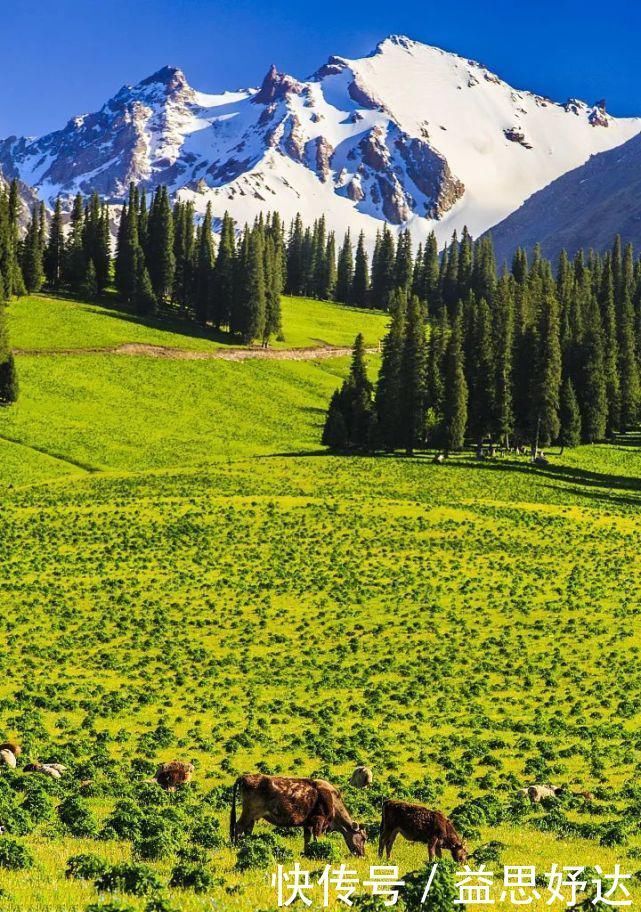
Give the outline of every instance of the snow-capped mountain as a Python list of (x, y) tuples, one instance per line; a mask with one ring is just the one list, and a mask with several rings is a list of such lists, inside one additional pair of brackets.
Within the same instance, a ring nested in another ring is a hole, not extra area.
[(191, 197), (200, 213), (211, 200), (216, 217), (228, 210), (241, 223), (263, 211), (277, 208), (287, 220), (299, 211), (306, 222), (324, 212), (330, 225), (340, 232), (348, 228), (372, 236), (383, 220), (395, 226), (408, 225), (418, 240), (434, 229), (441, 241), (466, 225), (476, 236), (518, 209), (525, 199), (597, 153), (619, 146), (641, 131), (641, 119), (613, 119), (602, 102), (591, 106), (575, 99), (562, 105), (526, 91), (515, 90), (477, 62), (394, 35), (381, 42), (370, 56), (356, 60), (333, 57), (304, 82), (271, 68), (260, 87), (214, 95), (194, 91), (180, 70), (167, 67), (133, 87), (125, 86), (96, 113), (74, 118), (61, 130), (38, 139), (11, 137), (0, 142), (0, 169), (6, 177), (18, 176), (50, 203), (57, 196), (95, 190), (115, 203), (122, 200), (131, 179), (151, 187), (164, 182), (183, 197)]

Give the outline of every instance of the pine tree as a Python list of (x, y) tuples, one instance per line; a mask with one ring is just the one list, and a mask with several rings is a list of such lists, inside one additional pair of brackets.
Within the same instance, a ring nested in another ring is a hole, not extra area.
[(494, 431), (509, 447), (509, 439), (514, 430), (513, 385), (512, 373), (513, 365), (515, 307), (514, 300), (514, 279), (508, 274), (504, 274), (498, 282), (493, 301), (494, 323), (495, 380)]
[(429, 336), (427, 361), (426, 396), (429, 407), (432, 411), (431, 416), (432, 424), (436, 424), (437, 417), (443, 415), (445, 386), (444, 382), (445, 368), (445, 357), (450, 333), (449, 330), (447, 310), (441, 309), (438, 319), (431, 322)]
[(8, 190), (3, 191), (0, 195), (0, 273), (3, 277), (3, 284), (5, 292), (7, 298), (24, 295), (26, 290), (19, 261), (19, 226), (20, 204), (18, 181), (13, 179)]
[[(85, 211), (82, 240), (83, 250), (83, 258), (86, 278), (88, 263), (93, 261), (96, 280), (96, 285), (98, 292), (102, 292), (108, 286), (110, 270), (110, 259), (109, 215), (106, 207), (102, 205), (98, 194), (94, 192)], [(86, 284), (83, 278), (83, 285)]]
[(455, 313), (459, 300), (461, 300), (458, 281), (459, 273), (459, 244), (456, 230), (452, 237), (451, 242), (447, 250), (447, 254), (442, 263), (442, 269), (440, 279), (440, 296), (450, 315)]
[(600, 306), (604, 338), (604, 370), (608, 411), (606, 425), (606, 434), (610, 437), (619, 430), (621, 419), (621, 404), (619, 374), (619, 358), (617, 332), (617, 323), (611, 266), (608, 258), (603, 268), (600, 285)]
[(560, 427), (559, 416), (559, 401), (562, 369), (558, 304), (554, 288), (546, 288), (540, 301), (537, 334), (537, 350), (535, 354), (535, 370), (532, 394), (532, 431), (538, 438), (541, 445), (547, 445), (558, 437)]
[(342, 303), (350, 303), (352, 295), (352, 286), (354, 275), (354, 266), (353, 255), (350, 232), (348, 230), (345, 235), (343, 243), (340, 250), (337, 266), (337, 275), (334, 295), (336, 300)]
[(347, 450), (349, 446), (349, 438), (347, 426), (343, 411), (341, 390), (336, 390), (332, 396), (328, 409), (321, 439), (322, 444), (334, 450), (341, 451)]
[(608, 403), (604, 360), (603, 335), (600, 312), (595, 296), (590, 289), (584, 302), (583, 321), (583, 330), (581, 346), (580, 392), (581, 421), (583, 437), (586, 442), (594, 442), (605, 438), (608, 415)]
[(335, 237), (334, 231), (328, 234), (323, 260), (322, 258), (323, 267), (320, 276), (318, 290), (318, 295), (321, 300), (332, 300), (334, 296), (336, 281), (336, 260)]
[(44, 260), (44, 270), (47, 283), (54, 291), (58, 291), (62, 283), (62, 273), (64, 266), (65, 243), (64, 232), (62, 224), (62, 205), (58, 196), (51, 221), (51, 227), (49, 231), (49, 240), (45, 249)]
[(619, 311), (618, 322), (619, 371), (620, 385), (621, 409), (621, 429), (629, 429), (635, 426), (639, 416), (639, 406), (641, 393), (634, 335), (634, 313), (629, 293), (624, 289)]
[(214, 247), (212, 232), (212, 216), (211, 203), (208, 203), (202, 224), (199, 228), (196, 243), (194, 271), (194, 287), (193, 294), (194, 310), (198, 321), (203, 327), (208, 323), (210, 316), (211, 288), (213, 283)]
[(41, 289), (44, 280), (43, 257), (42, 238), (40, 230), (40, 214), (38, 208), (34, 206), (31, 220), (29, 224), (23, 246), (21, 267), (25, 285), (27, 292), (31, 294), (36, 293)]
[[(13, 353), (9, 343), (6, 314), (6, 305), (0, 293), (0, 405), (8, 405), (16, 401), (18, 397), (18, 383)], [(0, 281), (1, 287), (4, 281)]]
[(364, 357), (365, 352), (363, 335), (359, 333), (354, 343), (350, 373), (340, 390), (334, 393), (328, 410), (322, 438), (322, 443), (335, 449), (346, 449), (367, 450), (370, 446), (373, 415), (373, 404), (372, 399), (373, 387), (368, 378)]
[(91, 258), (87, 265), (83, 282), (80, 291), (83, 298), (92, 301), (98, 296), (98, 286), (95, 266), (93, 261)]
[(142, 315), (151, 315), (155, 313), (157, 303), (146, 263), (146, 259), (142, 247), (138, 246), (135, 253), (135, 286), (133, 302), (135, 306), (136, 312)]
[(82, 196), (79, 192), (74, 199), (70, 219), (70, 227), (65, 249), (65, 267), (64, 274), (66, 283), (74, 293), (79, 293), (85, 276), (86, 264), (83, 240), (84, 218), (84, 205)]
[(562, 446), (571, 447), (578, 446), (581, 441), (581, 414), (571, 379), (567, 377), (564, 382), (561, 390), (560, 405), (560, 442)]
[(280, 296), (280, 288), (282, 284), (279, 269), (279, 265), (273, 236), (270, 234), (265, 238), (264, 247), (265, 302), (265, 316), (263, 334), (263, 344), (266, 348), (272, 336), (282, 337), (282, 322)]
[(372, 276), (371, 293), (374, 306), (383, 310), (390, 310), (391, 297), (395, 287), (396, 274), (395, 263), (395, 250), (394, 239), (389, 227), (385, 224), (380, 240), (379, 250), (372, 264)]
[(263, 337), (265, 325), (266, 305), (266, 290), (263, 247), (263, 237), (260, 229), (256, 226), (249, 234), (249, 241), (247, 253), (247, 265), (242, 289), (240, 319), (238, 328), (245, 343), (249, 343)]
[(444, 447), (447, 453), (462, 449), (464, 445), (467, 422), (467, 407), (468, 393), (463, 360), (462, 333), (461, 318), (457, 315), (448, 343), (445, 358), (445, 382), (443, 416), (443, 431)]
[(179, 201), (174, 208), (174, 254), (176, 264), (172, 297), (172, 302), (185, 317), (188, 313), (193, 299), (194, 245), (195, 241), (194, 222), (194, 206), (192, 202), (183, 203)]
[(166, 186), (160, 186), (156, 191), (148, 221), (147, 236), (147, 241), (144, 247), (152, 286), (156, 300), (162, 305), (169, 301), (173, 286), (176, 264), (174, 248), (174, 229), (172, 212), (170, 207), (168, 194)]
[(411, 456), (417, 446), (423, 442), (425, 433), (426, 403), (426, 342), (423, 309), (418, 298), (412, 296), (407, 305), (400, 369), (400, 381), (401, 393), (399, 405), (402, 437), (406, 455)]
[(305, 271), (303, 261), (303, 228), (300, 214), (297, 214), (291, 225), (289, 235), (287, 246), (287, 277), (286, 290), (289, 295), (302, 295), (304, 288), (304, 275)]
[(226, 211), (222, 221), (221, 232), (214, 273), (214, 284), (215, 288), (213, 322), (218, 329), (225, 325), (230, 326), (234, 292), (234, 263), (236, 254), (234, 221)]
[(483, 297), (476, 303), (472, 295), (470, 299), (471, 320), (468, 334), (470, 341), (467, 347), (468, 356), (467, 361), (469, 365), (467, 371), (469, 395), (468, 416), (469, 432), (479, 444), (485, 437), (491, 434), (496, 425), (495, 417), (497, 413), (496, 398), (496, 362), (494, 346), (494, 337), (491, 313), (487, 302)]
[(309, 253), (309, 285), (313, 297), (319, 299), (326, 298), (329, 268), (326, 258), (327, 254), (327, 242), (326, 221), (324, 215), (314, 222), (311, 249)]
[(440, 310), (442, 303), (439, 292), (439, 259), (438, 246), (435, 234), (432, 231), (428, 237), (424, 250), (422, 275), (423, 281), (423, 291), (420, 296), (426, 305), (430, 314), (435, 314)]
[(413, 262), (411, 237), (409, 229), (405, 229), (400, 235), (396, 251), (395, 268), (394, 287), (402, 290), (409, 294), (411, 287), (413, 275)]
[(365, 247), (365, 243), (364, 234), (361, 230), (358, 241), (355, 257), (354, 273), (350, 295), (348, 301), (358, 307), (364, 308), (368, 306), (369, 274), (368, 262)]
[(140, 244), (138, 232), (138, 212), (139, 206), (137, 190), (135, 184), (130, 183), (128, 204), (122, 208), (119, 230), (116, 263), (116, 286), (121, 297), (127, 304), (133, 304), (137, 295), (137, 282), (142, 276), (139, 253), (142, 249)]
[(402, 445), (404, 441), (400, 416), (400, 402), (402, 393), (401, 382), (401, 370), (405, 332), (405, 319), (407, 303), (404, 293), (397, 291), (391, 296), (390, 307), (392, 317), (389, 330), (383, 341), (381, 365), (377, 384), (375, 404), (377, 419), (377, 434), (380, 445), (386, 450), (390, 451)]

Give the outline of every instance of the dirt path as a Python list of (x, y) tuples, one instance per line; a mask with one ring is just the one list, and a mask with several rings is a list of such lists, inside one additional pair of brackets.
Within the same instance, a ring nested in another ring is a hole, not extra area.
[[(225, 348), (202, 351), (197, 351), (140, 343), (127, 343), (112, 347), (89, 347), (69, 349), (14, 349), (15, 355), (44, 356), (96, 354), (139, 356), (175, 360), (211, 360), (242, 361), (251, 359), (304, 361), (322, 358), (346, 356), (351, 354), (352, 348), (331, 347), (291, 349), (251, 348)], [(379, 351), (378, 347), (365, 349), (371, 354)]]

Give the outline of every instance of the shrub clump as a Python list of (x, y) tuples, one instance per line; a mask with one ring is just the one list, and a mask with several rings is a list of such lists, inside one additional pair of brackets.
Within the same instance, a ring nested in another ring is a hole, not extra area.
[(15, 840), (4, 836), (0, 841), (0, 868), (11, 870), (23, 870), (32, 867), (34, 863), (33, 856), (27, 848)]
[(90, 853), (73, 855), (68, 859), (65, 873), (67, 878), (74, 878), (82, 880), (93, 880), (103, 873), (108, 868), (108, 863), (97, 855)]
[(276, 863), (287, 861), (293, 857), (293, 853), (287, 848), (279, 837), (273, 833), (269, 832), (254, 836), (249, 836), (245, 838), (237, 853), (236, 870), (243, 871), (253, 869), (265, 869)]
[(214, 883), (214, 878), (210, 871), (202, 864), (198, 863), (192, 863), (185, 861), (181, 861), (173, 869), (169, 885), (172, 887), (176, 887), (193, 890), (197, 893), (203, 893), (210, 889)]
[(158, 877), (152, 869), (145, 865), (132, 863), (121, 863), (109, 866), (96, 878), (95, 885), (98, 890), (104, 890), (110, 892), (123, 892), (138, 896), (148, 895), (161, 889), (162, 884)]
[(193, 842), (208, 849), (216, 849), (221, 847), (224, 843), (224, 839), (220, 831), (220, 824), (217, 818), (209, 816), (203, 818), (195, 824), (190, 833), (190, 837)]
[(404, 886), (400, 892), (401, 901), (407, 912), (451, 912), (455, 907), (454, 902), (458, 895), (455, 879), (456, 865), (451, 859), (442, 859), (438, 863), (430, 888), (424, 902), (421, 901), (432, 870), (432, 864), (428, 864), (425, 868), (411, 872), (404, 876)]
[(63, 801), (58, 810), (59, 817), (68, 832), (72, 835), (78, 837), (90, 837), (95, 836), (98, 831), (98, 824), (93, 814), (81, 799), (76, 796), (71, 796)]
[(118, 839), (135, 840), (140, 834), (141, 823), (144, 815), (138, 804), (130, 799), (123, 799), (116, 804), (111, 813), (107, 818), (101, 835), (107, 839)]
[(322, 839), (310, 843), (304, 853), (305, 857), (314, 860), (321, 860), (334, 863), (341, 861), (341, 851), (336, 843), (328, 839)]

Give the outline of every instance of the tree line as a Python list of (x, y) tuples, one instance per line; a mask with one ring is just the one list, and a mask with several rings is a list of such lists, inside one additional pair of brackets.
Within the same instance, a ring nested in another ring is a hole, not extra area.
[(413, 451), (419, 447), (434, 446), (448, 451), (462, 448), (466, 442), (546, 446), (555, 441), (567, 446), (606, 440), (638, 423), (641, 403), (641, 265), (630, 244), (624, 250), (619, 237), (606, 254), (579, 252), (571, 262), (564, 252), (555, 267), (536, 250), (530, 263), (524, 250), (517, 250), (510, 268), (498, 275), (491, 238), (486, 236), (474, 243), (466, 231), (460, 240), (455, 236), (440, 256), (433, 256), (433, 238), (414, 259), (404, 251), (399, 259), (403, 235), (396, 252), (396, 283), (389, 293), (390, 327), (383, 344), (381, 368), (375, 389), (366, 376), (362, 338), (356, 340), (350, 376), (330, 400), (322, 442), (337, 449)]

